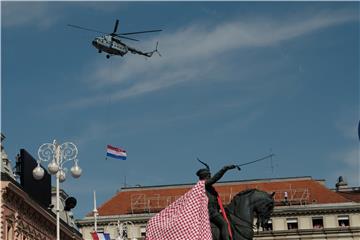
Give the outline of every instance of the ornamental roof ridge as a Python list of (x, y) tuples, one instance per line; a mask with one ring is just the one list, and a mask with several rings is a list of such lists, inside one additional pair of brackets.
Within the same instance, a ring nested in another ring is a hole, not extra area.
[(343, 208), (350, 207), (359, 207), (360, 209), (360, 203), (352, 202), (341, 202), (337, 203), (315, 203), (298, 205), (282, 206), (276, 206), (277, 209), (314, 209), (319, 208), (323, 209), (328, 208), (338, 208), (345, 207)]

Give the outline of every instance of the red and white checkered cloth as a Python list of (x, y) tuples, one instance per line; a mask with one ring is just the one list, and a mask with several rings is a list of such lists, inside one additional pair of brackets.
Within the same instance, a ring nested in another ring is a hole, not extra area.
[(199, 181), (194, 187), (166, 208), (164, 209), (149, 220), (146, 230), (146, 240), (212, 240), (211, 230), (208, 212), (208, 199), (205, 190), (205, 181)]

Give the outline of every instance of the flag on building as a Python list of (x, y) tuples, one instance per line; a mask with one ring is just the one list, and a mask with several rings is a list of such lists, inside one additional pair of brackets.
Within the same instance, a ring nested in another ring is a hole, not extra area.
[(109, 233), (102, 233), (92, 232), (91, 235), (93, 240), (111, 240), (110, 235)]
[(107, 156), (110, 157), (123, 160), (126, 160), (127, 156), (127, 155), (126, 151), (120, 148), (114, 147), (110, 145), (107, 145)]

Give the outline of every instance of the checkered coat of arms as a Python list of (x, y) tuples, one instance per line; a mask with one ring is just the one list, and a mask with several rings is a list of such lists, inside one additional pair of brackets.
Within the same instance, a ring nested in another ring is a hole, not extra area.
[(201, 180), (190, 190), (171, 204), (149, 220), (146, 230), (146, 240), (212, 240), (211, 230), (208, 211), (208, 199), (205, 190), (205, 181)]

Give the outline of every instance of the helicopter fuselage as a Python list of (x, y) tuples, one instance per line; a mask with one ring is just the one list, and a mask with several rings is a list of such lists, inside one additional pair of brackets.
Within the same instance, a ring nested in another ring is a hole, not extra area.
[(107, 35), (98, 36), (92, 41), (92, 45), (97, 48), (99, 53), (103, 52), (107, 52), (106, 58), (110, 58), (111, 55), (118, 55), (123, 56), (129, 52), (133, 54), (137, 54), (142, 55), (147, 57), (151, 57), (155, 52), (161, 56), (157, 49), (158, 43), (156, 45), (156, 49), (152, 51), (146, 52), (139, 50), (128, 45), (121, 41), (120, 39), (125, 39), (135, 41), (139, 41), (134, 38), (128, 37), (128, 35), (141, 34), (146, 33), (159, 32), (163, 30), (150, 30), (133, 32), (117, 33), (117, 28), (120, 20), (116, 19), (114, 29), (112, 33), (107, 34), (104, 32), (71, 24), (67, 26), (93, 32), (105, 33)]
[(127, 46), (120, 41), (114, 38), (110, 35), (104, 35), (106, 36), (101, 36), (97, 37), (92, 41), (92, 45), (100, 51), (106, 52), (106, 53), (114, 55), (118, 55), (122, 56), (126, 54), (129, 50), (128, 50)]

